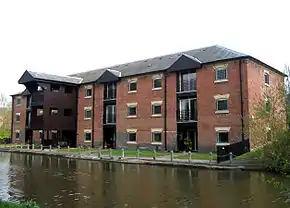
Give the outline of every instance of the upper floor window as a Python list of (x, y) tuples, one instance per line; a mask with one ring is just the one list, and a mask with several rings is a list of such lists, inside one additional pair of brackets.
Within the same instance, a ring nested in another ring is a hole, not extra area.
[(128, 90), (130, 93), (138, 91), (137, 90), (137, 80), (130, 80), (129, 83), (129, 89)]
[(16, 122), (20, 122), (20, 113), (16, 113)]
[(40, 92), (44, 91), (44, 88), (41, 86), (37, 86), (37, 91)]
[(227, 69), (226, 67), (222, 67), (220, 68), (216, 68), (215, 73), (215, 80), (218, 81), (227, 81), (228, 79), (228, 74)]
[(264, 70), (264, 75), (265, 85), (269, 85), (269, 72), (265, 71)]
[(180, 78), (179, 82), (180, 92), (182, 92), (195, 91), (196, 89), (196, 73), (192, 73), (192, 72), (190, 73), (186, 73), (180, 74)]
[(179, 100), (179, 104), (178, 121), (184, 122), (182, 121), (196, 121), (197, 119), (197, 110), (196, 99), (194, 98), (186, 98), (188, 99), (183, 99)]
[(105, 99), (115, 99), (116, 97), (116, 83), (107, 83), (105, 87)]
[(60, 89), (60, 85), (56, 84), (51, 84), (51, 91), (54, 92), (58, 92)]
[(230, 96), (230, 94), (225, 94), (221, 95), (215, 95), (214, 97), (216, 101), (216, 112), (217, 114), (222, 113), (229, 113), (228, 105), (228, 101)]
[(127, 112), (127, 116), (130, 117), (136, 117), (137, 115), (137, 103), (129, 103), (131, 104), (127, 104), (128, 109)]
[(85, 112), (84, 119), (87, 120), (91, 119), (92, 109), (91, 107), (85, 107), (84, 110)]
[(87, 141), (91, 141), (92, 137), (91, 139), (91, 130), (84, 130), (84, 141), (86, 142)]
[(73, 112), (72, 109), (64, 109), (64, 116), (72, 116)]
[(158, 101), (159, 102), (153, 102), (151, 103), (152, 107), (152, 116), (161, 116), (162, 114), (162, 109), (161, 105), (162, 107), (162, 102)]
[(162, 88), (162, 79), (159, 75), (158, 77), (153, 77), (153, 90), (163, 89)]
[(39, 116), (43, 116), (43, 109), (41, 108), (37, 108), (36, 111), (36, 115)]
[(19, 95), (16, 99), (16, 103), (17, 105), (21, 105), (21, 103), (22, 97), (20, 96)]
[(65, 93), (68, 94), (72, 93), (73, 91), (73, 87), (69, 86), (66, 86), (65, 89)]
[(92, 94), (92, 89), (93, 88), (89, 87), (85, 89), (85, 98), (91, 98)]
[(55, 116), (56, 114), (57, 116), (59, 112), (58, 108), (50, 108), (50, 115)]
[(115, 124), (116, 122), (116, 105), (107, 105), (106, 108), (105, 114), (105, 118), (106, 120), (105, 119), (106, 124)]

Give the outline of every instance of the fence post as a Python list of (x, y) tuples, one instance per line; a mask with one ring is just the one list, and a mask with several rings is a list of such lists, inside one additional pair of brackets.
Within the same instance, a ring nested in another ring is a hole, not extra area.
[(51, 144), (50, 146), (49, 144), (49, 150), (51, 153), (52, 148)]
[(70, 146), (69, 145), (67, 146), (68, 152), (70, 152)]
[(41, 143), (40, 148), (42, 152), (43, 149), (43, 145)]
[(124, 159), (125, 155), (125, 151), (123, 147), (122, 150), (122, 154), (121, 158)]
[(112, 158), (113, 157), (112, 154), (112, 149), (110, 147), (109, 152), (109, 157)]
[(32, 150), (36, 149), (35, 148), (35, 144), (32, 144)]
[(29, 146), (30, 147), (28, 143), (27, 145), (27, 150), (29, 150)]
[(192, 154), (190, 150), (188, 153), (188, 162), (191, 163), (191, 156)]
[(212, 155), (213, 155), (211, 151), (210, 154), (210, 158), (209, 162), (212, 163)]
[(139, 158), (140, 156), (140, 151), (138, 147), (136, 153), (136, 158)]
[(102, 156), (101, 149), (99, 147), (98, 152), (98, 157), (101, 158)]
[(230, 154), (230, 165), (232, 163), (233, 155), (231, 151)]
[(156, 160), (156, 150), (154, 148), (153, 153), (153, 160)]
[(60, 145), (58, 145), (58, 151), (60, 151)]
[(174, 154), (172, 149), (170, 152), (170, 158), (171, 162), (173, 162)]
[(21, 147), (21, 151), (22, 153), (23, 146), (21, 142), (20, 149)]

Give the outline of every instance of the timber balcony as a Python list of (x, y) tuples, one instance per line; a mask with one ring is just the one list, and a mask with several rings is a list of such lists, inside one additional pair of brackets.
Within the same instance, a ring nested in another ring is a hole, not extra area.
[(196, 111), (188, 110), (177, 110), (177, 122), (182, 122), (180, 123), (187, 122), (196, 122), (197, 120), (197, 115)]

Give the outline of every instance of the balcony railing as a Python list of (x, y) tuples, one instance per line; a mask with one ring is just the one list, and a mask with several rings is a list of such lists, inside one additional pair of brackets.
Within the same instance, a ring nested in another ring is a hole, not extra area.
[(177, 121), (180, 122), (192, 122), (197, 121), (197, 113), (195, 111), (187, 110), (177, 110)]

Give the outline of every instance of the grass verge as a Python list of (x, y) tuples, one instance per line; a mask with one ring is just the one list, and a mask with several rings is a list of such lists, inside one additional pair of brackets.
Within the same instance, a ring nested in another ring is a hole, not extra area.
[(0, 208), (41, 208), (34, 202), (29, 201), (27, 202), (19, 203), (15, 203), (0, 201)]
[[(192, 153), (191, 155), (191, 159), (194, 160), (210, 160), (210, 154), (208, 153)], [(178, 159), (188, 159), (188, 154), (184, 155), (177, 156), (174, 158)], [(212, 156), (213, 158), (211, 159), (216, 160), (217, 157), (216, 154), (213, 154)]]
[(253, 151), (252, 151), (239, 156), (234, 159), (236, 160), (257, 160), (261, 159), (262, 155), (262, 149), (258, 149)]

